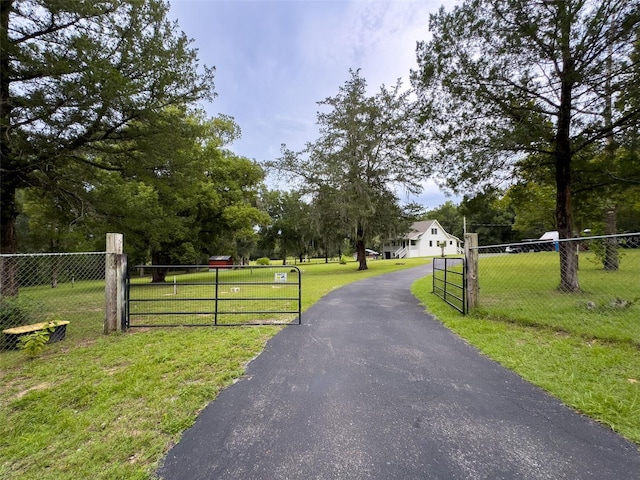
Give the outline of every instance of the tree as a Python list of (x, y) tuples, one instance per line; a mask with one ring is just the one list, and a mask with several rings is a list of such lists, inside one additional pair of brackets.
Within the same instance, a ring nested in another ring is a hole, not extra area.
[(463, 216), (459, 211), (459, 207), (454, 204), (451, 200), (447, 200), (446, 202), (438, 207), (427, 212), (422, 218), (424, 220), (436, 219), (446, 231), (459, 238), (463, 238), (463, 225), (464, 221)]
[(339, 201), (339, 195), (336, 195), (333, 189), (326, 185), (322, 185), (316, 190), (311, 207), (310, 220), (314, 238), (318, 239), (325, 258), (325, 263), (328, 263), (330, 254), (336, 255), (340, 257), (342, 254), (341, 247), (348, 235), (344, 227), (342, 219), (336, 213), (336, 206)]
[[(640, 106), (625, 95), (637, 80), (638, 59), (631, 57), (640, 19), (639, 0), (468, 0), (448, 14), (443, 9), (431, 17), (432, 40), (418, 44), (419, 69), (413, 73), (412, 80), (421, 100), (421, 119), (434, 144), (434, 159), (441, 159), (440, 172), (454, 189), (471, 188), (512, 178), (517, 161), (532, 153), (546, 157), (553, 168), (556, 198), (555, 217), (561, 239), (574, 236), (571, 191), (575, 156), (594, 145), (603, 145), (607, 138), (637, 127), (640, 122)], [(579, 290), (575, 249), (567, 242), (561, 242), (560, 290), (570, 292)], [(605, 121), (604, 114), (610, 94), (617, 108), (611, 111), (610, 121)]]
[(366, 81), (354, 70), (336, 95), (317, 103), (329, 110), (316, 115), (321, 137), (300, 152), (289, 151), (283, 144), (283, 155), (272, 166), (302, 180), (304, 190), (315, 200), (323, 201), (339, 225), (339, 233), (346, 232), (354, 241), (361, 271), (367, 268), (365, 252), (366, 242), (378, 235), (386, 235), (399, 228), (401, 211), (395, 189), (403, 188), (412, 193), (418, 193), (421, 189), (419, 181), (425, 177), (427, 168), (416, 144), (407, 137), (407, 132), (416, 131), (413, 124), (415, 116), (409, 101), (409, 91), (401, 92), (400, 81), (391, 89), (382, 86), (378, 94), (370, 97), (366, 95)]
[[(129, 163), (129, 157), (104, 155), (109, 152), (126, 150), (134, 129), (126, 129), (133, 122), (145, 122), (170, 105), (188, 105), (213, 95), (213, 70), (205, 68), (202, 74), (198, 72), (195, 51), (187, 38), (165, 19), (169, 5), (159, 0), (73, 0), (64, 2), (44, 0), (3, 0), (0, 4), (0, 163), (0, 248), (2, 253), (17, 252), (16, 219), (18, 215), (16, 196), (18, 190), (27, 187), (53, 191), (59, 189), (58, 178), (68, 169), (86, 172), (93, 170), (118, 171), (126, 168), (125, 164), (110, 162), (114, 157)], [(2, 269), (2, 294), (16, 294), (17, 289), (12, 272)]]
[(465, 218), (468, 228), (478, 233), (480, 243), (485, 245), (505, 243), (512, 240), (511, 229), (513, 222), (513, 213), (508, 206), (503, 200), (500, 191), (487, 187), (484, 191), (480, 192), (473, 196), (464, 196), (458, 208), (459, 213)]
[[(92, 187), (87, 193), (88, 203), (94, 206), (95, 224), (122, 232), (127, 236), (127, 250), (137, 262), (151, 261), (152, 265), (185, 264), (197, 264), (212, 253), (233, 255), (238, 261), (247, 256), (252, 245), (255, 226), (264, 221), (264, 214), (255, 207), (256, 194), (263, 180), (263, 170), (254, 162), (235, 155), (224, 147), (240, 133), (232, 119), (224, 117), (206, 121), (194, 116), (186, 117), (182, 111), (168, 108), (163, 117), (164, 127), (155, 126), (151, 129), (157, 133), (146, 132), (147, 124), (133, 124), (130, 128), (140, 128), (139, 139), (128, 146), (127, 155), (135, 155), (138, 160), (123, 171), (99, 172), (92, 178)], [(165, 269), (155, 268), (153, 282), (164, 282)]]
[(293, 191), (289, 192), (277, 190), (273, 191), (264, 191), (261, 200), (262, 207), (270, 219), (269, 223), (262, 226), (261, 233), (263, 248), (276, 252), (282, 257), (283, 265), (286, 265), (288, 255), (292, 254), (302, 258), (306, 251), (311, 240), (310, 219), (310, 206), (303, 200), (300, 192)]

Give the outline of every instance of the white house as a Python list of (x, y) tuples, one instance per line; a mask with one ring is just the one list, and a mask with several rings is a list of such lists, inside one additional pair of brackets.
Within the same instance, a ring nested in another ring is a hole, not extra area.
[(411, 227), (409, 233), (387, 245), (385, 245), (382, 252), (383, 258), (387, 259), (398, 258), (410, 258), (443, 255), (442, 246), (444, 243), (444, 255), (462, 254), (462, 242), (456, 237), (446, 232), (437, 220), (427, 220), (414, 223)]

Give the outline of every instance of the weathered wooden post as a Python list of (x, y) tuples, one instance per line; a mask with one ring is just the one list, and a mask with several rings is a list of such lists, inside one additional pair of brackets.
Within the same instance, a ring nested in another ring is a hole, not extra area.
[(118, 233), (107, 233), (106, 238), (105, 280), (105, 298), (106, 302), (104, 328), (104, 333), (106, 334), (117, 331), (121, 325), (121, 317), (123, 309), (121, 281), (122, 277), (121, 270), (123, 265), (121, 260), (123, 253), (123, 235)]
[(477, 233), (465, 233), (464, 238), (465, 264), (465, 271), (467, 311), (472, 311), (478, 304), (479, 291), (478, 280), (478, 237)]

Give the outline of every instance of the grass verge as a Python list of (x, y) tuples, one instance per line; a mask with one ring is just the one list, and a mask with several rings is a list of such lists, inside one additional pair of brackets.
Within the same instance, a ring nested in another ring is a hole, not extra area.
[[(552, 284), (546, 285), (537, 282), (516, 282), (504, 273), (512, 273), (517, 266), (506, 269), (494, 266), (482, 264), (483, 278), (482, 301), (488, 300), (489, 306), (464, 317), (433, 294), (431, 276), (414, 282), (412, 290), (430, 312), (446, 326), (485, 354), (529, 381), (541, 387), (574, 409), (606, 425), (640, 446), (640, 347), (638, 341), (638, 320), (621, 311), (620, 316), (589, 314), (573, 299), (562, 298), (560, 302)], [(607, 281), (620, 284), (609, 287), (624, 293), (629, 287), (627, 275), (624, 271), (616, 278), (610, 275)], [(580, 272), (587, 285), (597, 282), (597, 272)], [(515, 291), (519, 288), (530, 289), (527, 295)], [(537, 298), (536, 302), (528, 302), (533, 296)], [(488, 277), (501, 280), (491, 282)], [(513, 255), (508, 261), (517, 261)], [(540, 276), (530, 275), (535, 280)]]
[[(99, 305), (104, 292), (94, 288), (80, 296), (82, 285), (76, 284), (72, 291), (43, 289), (43, 295), (54, 296), (73, 317), (65, 341), (48, 346), (42, 355), (32, 361), (17, 351), (0, 351), (0, 478), (44, 480), (78, 478), (109, 479), (150, 479), (167, 449), (179, 439), (183, 431), (192, 425), (197, 415), (220, 391), (242, 375), (248, 362), (264, 348), (265, 343), (283, 327), (249, 327), (145, 329), (125, 334), (102, 335), (102, 314), (76, 304)], [(303, 271), (303, 311), (331, 290), (363, 278), (424, 264), (427, 259), (413, 259), (404, 261), (372, 261), (367, 271), (357, 271), (356, 263), (307, 265), (299, 266)]]

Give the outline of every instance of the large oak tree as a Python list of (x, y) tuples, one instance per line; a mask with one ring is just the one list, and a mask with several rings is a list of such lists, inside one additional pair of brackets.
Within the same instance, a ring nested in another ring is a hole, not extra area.
[[(213, 69), (198, 69), (196, 53), (189, 41), (166, 17), (169, 5), (159, 0), (3, 0), (0, 5), (0, 251), (4, 254), (17, 252), (16, 225), (17, 214), (16, 193), (21, 188), (38, 188), (52, 193), (60, 190), (58, 180), (67, 169), (121, 171), (131, 159), (125, 155), (109, 155), (114, 151), (122, 152), (138, 129), (128, 128), (133, 122), (146, 123), (169, 105), (188, 105), (213, 95)], [(3, 270), (2, 293), (14, 293), (15, 287), (10, 271)]]
[[(572, 182), (575, 158), (587, 149), (604, 146), (614, 136), (620, 136), (630, 129), (637, 129), (640, 122), (640, 106), (633, 100), (638, 80), (638, 58), (633, 56), (634, 42), (638, 41), (640, 18), (640, 2), (635, 0), (468, 0), (448, 12), (443, 9), (431, 17), (430, 28), (433, 36), (430, 41), (419, 43), (417, 52), (419, 67), (413, 74), (413, 82), (421, 100), (423, 129), (434, 142), (434, 159), (440, 163), (440, 172), (454, 190), (472, 189), (487, 183), (496, 184), (505, 178), (513, 178), (518, 161), (532, 154), (545, 158), (553, 171), (556, 196), (556, 224), (562, 238), (574, 237), (572, 213)], [(563, 241), (560, 252), (561, 261), (560, 290), (579, 291), (575, 247)]]

